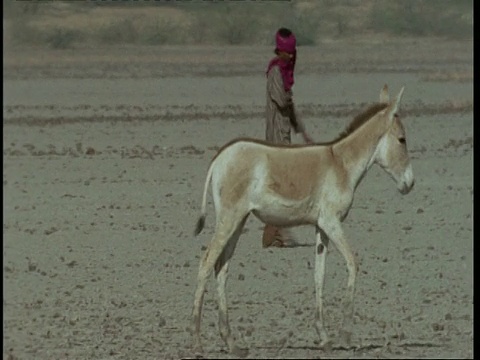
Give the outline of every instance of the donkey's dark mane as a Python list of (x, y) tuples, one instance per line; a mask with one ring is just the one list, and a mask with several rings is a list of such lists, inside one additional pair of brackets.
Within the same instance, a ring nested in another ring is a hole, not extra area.
[(387, 107), (389, 103), (376, 103), (371, 105), (365, 110), (361, 113), (355, 116), (353, 120), (346, 127), (334, 140), (328, 142), (318, 143), (316, 144), (320, 145), (330, 145), (336, 143), (345, 138), (354, 132), (379, 112)]
[(351, 122), (346, 127), (334, 140), (326, 142), (319, 142), (312, 144), (278, 144), (269, 142), (265, 140), (245, 137), (235, 138), (220, 147), (212, 161), (226, 148), (235, 143), (242, 141), (246, 141), (274, 147), (285, 148), (292, 148), (305, 147), (319, 145), (332, 145), (347, 137), (354, 132), (380, 111), (384, 109), (388, 106), (388, 103), (374, 103), (361, 113), (355, 116)]

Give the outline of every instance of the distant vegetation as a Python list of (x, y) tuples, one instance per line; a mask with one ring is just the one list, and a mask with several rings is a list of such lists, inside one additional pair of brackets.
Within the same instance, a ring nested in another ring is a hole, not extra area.
[(47, 46), (57, 49), (66, 49), (80, 43), (166, 45), (197, 44), (220, 44), (231, 45), (254, 44), (272, 44), (274, 31), (281, 26), (290, 27), (296, 34), (299, 45), (314, 45), (323, 39), (330, 39), (381, 34), (392, 36), (434, 36), (459, 39), (473, 39), (473, 0), (329, 0), (309, 1), (293, 0), (289, 2), (259, 1), (227, 2), (213, 1), (203, 2), (108, 1), (80, 2), (61, 2), (4, 0), (4, 40), (12, 44)]
[(453, 38), (464, 38), (473, 36), (473, 0), (402, 0), (400, 1), (379, 1), (374, 3), (369, 14), (370, 20), (369, 22), (372, 29), (378, 32), (386, 32), (395, 35), (436, 36), (443, 36)]

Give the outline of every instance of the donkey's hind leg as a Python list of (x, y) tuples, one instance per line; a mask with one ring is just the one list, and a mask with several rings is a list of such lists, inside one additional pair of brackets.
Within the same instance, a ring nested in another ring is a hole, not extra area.
[(194, 345), (194, 351), (199, 353), (203, 352), (200, 335), (201, 320), (204, 297), (207, 280), (213, 271), (213, 265), (223, 250), (225, 243), (225, 237), (222, 233), (218, 231), (218, 225), (214, 235), (214, 236), (204, 253), (199, 265), (199, 270), (197, 278), (197, 286), (194, 297), (193, 311), (192, 312)]
[(219, 257), (224, 250), (236, 228), (235, 224), (237, 224), (241, 221), (234, 221), (234, 219), (224, 218), (222, 219), (217, 219), (217, 223), (215, 233), (200, 262), (197, 280), (197, 286), (194, 297), (193, 311), (192, 312), (193, 322), (194, 350), (201, 353), (202, 349), (200, 336), (201, 318), (204, 297), (207, 280), (212, 273)]
[(248, 354), (248, 350), (239, 349), (236, 345), (230, 329), (228, 314), (226, 295), (225, 290), (228, 270), (229, 262), (234, 252), (237, 243), (248, 216), (247, 214), (240, 222), (229, 239), (221, 254), (218, 258), (215, 264), (215, 274), (217, 281), (218, 302), (219, 308), (219, 327), (220, 335), (227, 345), (230, 352), (244, 358)]

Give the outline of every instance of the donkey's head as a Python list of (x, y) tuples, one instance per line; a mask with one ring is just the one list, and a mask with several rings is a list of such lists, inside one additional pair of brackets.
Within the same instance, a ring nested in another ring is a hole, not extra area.
[(389, 101), (387, 85), (381, 90), (380, 99), (381, 102), (389, 102), (389, 104), (386, 109), (382, 111), (387, 126), (387, 130), (380, 140), (375, 153), (375, 162), (379, 164), (388, 174), (390, 174), (397, 183), (398, 190), (403, 194), (409, 193), (414, 184), (414, 177), (407, 147), (406, 136), (404, 127), (400, 120), (398, 112), (404, 88), (402, 88), (397, 96), (391, 103)]

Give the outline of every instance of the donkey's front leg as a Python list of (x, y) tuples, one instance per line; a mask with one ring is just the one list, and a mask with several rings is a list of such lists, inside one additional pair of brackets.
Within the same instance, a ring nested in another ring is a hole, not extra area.
[(342, 328), (340, 331), (340, 335), (344, 342), (349, 346), (351, 339), (351, 331), (353, 323), (353, 315), (354, 307), (353, 309), (355, 287), (356, 271), (357, 271), (354, 256), (349, 246), (345, 237), (339, 221), (336, 219), (329, 219), (329, 221), (322, 222), (321, 226), (330, 240), (334, 243), (336, 247), (343, 256), (346, 262), (348, 270), (348, 278), (346, 295), (344, 301), (344, 318)]
[(315, 277), (314, 275), (315, 282), (316, 302), (315, 325), (317, 333), (320, 339), (320, 346), (325, 347), (329, 346), (330, 342), (324, 326), (323, 311), (323, 293), (325, 273), (325, 269), (328, 243), (328, 238), (324, 231), (317, 226), (316, 229), (316, 243), (315, 266)]

